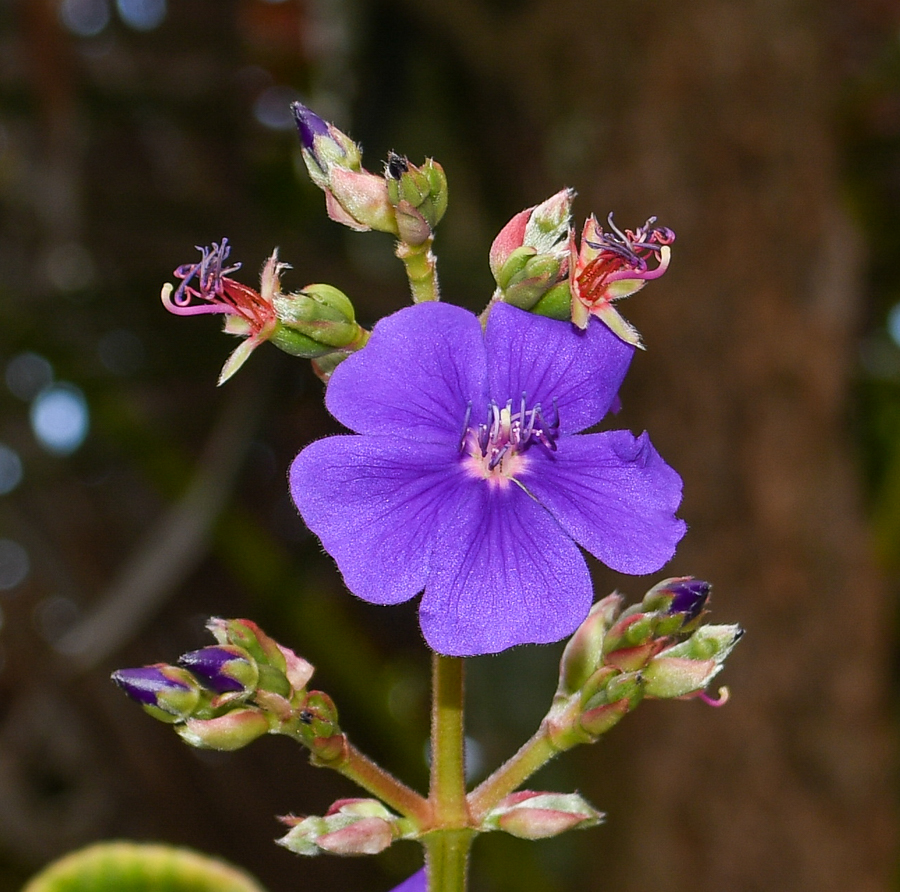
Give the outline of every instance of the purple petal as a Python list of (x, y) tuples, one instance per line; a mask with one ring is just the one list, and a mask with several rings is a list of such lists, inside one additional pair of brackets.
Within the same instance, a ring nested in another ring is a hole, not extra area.
[(392, 892), (426, 892), (427, 888), (426, 870), (423, 868), (404, 881), (392, 890)]
[(180, 665), (189, 670), (211, 689), (217, 693), (244, 691), (244, 686), (240, 682), (226, 674), (223, 670), (231, 663), (240, 658), (234, 651), (220, 646), (210, 646), (183, 654), (178, 661)]
[(348, 588), (361, 599), (380, 604), (400, 603), (416, 595), (425, 585), (430, 552), (447, 517), (452, 517), (465, 487), (456, 449), (445, 444), (415, 443), (388, 437), (344, 436), (322, 439), (305, 448), (296, 458), (290, 470), (290, 489), (304, 520), (338, 564)]
[(300, 102), (293, 102), (291, 107), (303, 146), (311, 153), (314, 149), (314, 139), (316, 135), (329, 135), (328, 124), (321, 118)]
[(592, 319), (586, 332), (568, 323), (534, 315), (503, 303), (494, 306), (489, 317), (486, 334), (491, 397), (502, 406), (511, 398), (516, 404), (524, 391), (530, 407), (539, 401), (545, 414), (552, 413), (554, 399), (558, 408), (561, 433), (576, 433), (600, 421), (613, 405), (635, 349), (621, 340), (599, 321)]
[(158, 701), (158, 695), (169, 690), (190, 691), (188, 685), (171, 678), (163, 671), (161, 666), (152, 665), (143, 667), (117, 670), (111, 674), (112, 680), (131, 698), (146, 705), (156, 705)]
[(564, 529), (581, 545), (611, 568), (620, 572), (639, 575), (655, 572), (671, 558), (687, 527), (674, 513), (681, 501), (682, 482), (678, 474), (667, 465), (652, 446), (646, 433), (635, 439), (627, 430), (559, 438), (557, 452), (551, 455), (539, 449), (532, 449), (527, 454), (530, 460), (521, 481), (528, 491), (557, 518)]
[(462, 656), (495, 653), (518, 644), (554, 642), (571, 633), (587, 615), (592, 599), (591, 581), (582, 554), (549, 513), (512, 482), (503, 488), (476, 481), (465, 489), (465, 502), (459, 506), (456, 519), (445, 526), (445, 535), (434, 545), (428, 581), (420, 608), (420, 623), (428, 645), (441, 654)]
[(362, 434), (383, 434), (404, 439), (458, 444), (463, 432), (468, 404), (472, 403), (473, 417), (480, 419), (486, 414), (485, 380), (486, 356), (480, 324), (474, 314), (453, 305), (430, 302), (406, 308), (380, 321), (375, 327), (367, 346), (340, 364), (331, 378), (326, 395), (326, 405), (335, 418), (350, 429)]

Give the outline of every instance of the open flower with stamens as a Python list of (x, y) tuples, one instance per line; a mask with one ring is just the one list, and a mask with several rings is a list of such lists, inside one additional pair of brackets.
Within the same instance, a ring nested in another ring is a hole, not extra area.
[(225, 314), (225, 332), (245, 338), (229, 357), (222, 370), (218, 383), (222, 384), (240, 368), (254, 349), (274, 335), (279, 324), (273, 300), (280, 289), (280, 272), (290, 266), (277, 260), (277, 248), (265, 263), (261, 276), (260, 292), (231, 278), (229, 274), (239, 270), (242, 264), (225, 265), (231, 250), (224, 238), (220, 244), (213, 243), (211, 247), (198, 247), (202, 257), (199, 262), (178, 266), (173, 275), (181, 281), (176, 289), (168, 282), (162, 288), (161, 299), (167, 310), (178, 315)]
[[(624, 342), (642, 348), (640, 334), (612, 306), (613, 301), (630, 295), (643, 288), (648, 280), (660, 277), (668, 267), (675, 235), (669, 228), (654, 226), (657, 218), (651, 217), (635, 231), (618, 229), (610, 214), (608, 219), (609, 231), (605, 231), (593, 215), (585, 221), (579, 250), (573, 229), (570, 233), (570, 286), (572, 294), (572, 320), (580, 329), (586, 329), (591, 315), (600, 319)], [(656, 266), (649, 265), (654, 259)]]
[(593, 585), (579, 545), (617, 571), (634, 574), (653, 573), (669, 560), (686, 527), (674, 514), (681, 497), (681, 479), (657, 454), (645, 433), (635, 439), (627, 430), (580, 434), (601, 420), (612, 405), (635, 350), (596, 320), (583, 330), (500, 303), (493, 306), (485, 331), (472, 313), (445, 303), (425, 303), (404, 309), (378, 323), (366, 348), (340, 364), (329, 384), (325, 401), (332, 415), (358, 435), (327, 437), (304, 448), (289, 472), (292, 494), (305, 520), (337, 562), (349, 589), (364, 600), (380, 604), (400, 604), (425, 589), (418, 613), (428, 646), (439, 653), (458, 656), (497, 652), (519, 644), (551, 642), (569, 635), (589, 613)]

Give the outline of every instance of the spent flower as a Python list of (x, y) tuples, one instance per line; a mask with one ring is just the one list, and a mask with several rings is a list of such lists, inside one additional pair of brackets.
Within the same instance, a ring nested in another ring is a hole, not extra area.
[[(591, 315), (597, 317), (625, 342), (642, 348), (640, 334), (618, 312), (612, 305), (614, 301), (632, 294), (643, 288), (647, 281), (661, 276), (667, 270), (671, 257), (671, 245), (676, 237), (669, 228), (655, 226), (656, 218), (652, 217), (636, 230), (621, 230), (613, 222), (611, 213), (608, 218), (609, 231), (605, 231), (593, 215), (586, 220), (582, 233), (580, 247), (576, 243), (575, 232), (571, 230), (569, 243), (570, 263), (571, 319), (579, 328), (586, 329)], [(649, 260), (656, 260), (656, 266), (650, 266)]]
[(519, 644), (556, 641), (571, 633), (587, 615), (592, 599), (591, 579), (579, 545), (617, 571), (633, 574), (652, 573), (669, 560), (686, 527), (674, 514), (681, 499), (681, 479), (660, 457), (645, 434), (635, 438), (628, 430), (580, 433), (600, 421), (612, 406), (635, 349), (594, 321), (585, 331), (499, 303), (492, 308), (485, 332), (472, 313), (449, 304), (425, 303), (402, 310), (378, 323), (367, 347), (339, 367), (329, 383), (325, 401), (332, 414), (357, 435), (329, 437), (309, 445), (295, 460), (289, 473), (293, 497), (307, 523), (335, 559), (350, 590), (369, 603), (397, 604), (424, 592), (419, 611), (421, 628), (430, 648), (444, 655), (468, 655), (497, 652)]
[(281, 291), (281, 273), (290, 266), (278, 260), (276, 248), (263, 267), (259, 292), (232, 278), (230, 274), (240, 269), (241, 264), (227, 265), (230, 249), (226, 239), (209, 247), (198, 247), (202, 257), (198, 262), (179, 266), (173, 275), (181, 281), (177, 288), (166, 282), (161, 293), (162, 303), (169, 311), (178, 315), (220, 314), (225, 316), (224, 332), (244, 338), (225, 363), (217, 383), (222, 384), (232, 376), (260, 344), (269, 341), (289, 354), (314, 360), (333, 355), (342, 358), (365, 343), (368, 335), (355, 321), (352, 303), (342, 292), (330, 285), (312, 284), (299, 292), (286, 294)]

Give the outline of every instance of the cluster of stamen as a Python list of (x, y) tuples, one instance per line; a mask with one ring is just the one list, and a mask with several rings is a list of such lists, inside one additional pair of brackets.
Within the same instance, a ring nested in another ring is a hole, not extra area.
[(554, 400), (554, 417), (550, 420), (545, 419), (539, 403), (529, 409), (523, 392), (516, 412), (511, 399), (502, 409), (494, 400), (489, 406), (487, 421), (483, 423), (471, 424), (471, 403), (467, 408), (463, 433), (459, 448), (460, 452), (469, 458), (472, 472), (477, 476), (499, 482), (510, 479), (523, 469), (525, 461), (524, 454), (531, 446), (538, 444), (550, 451), (556, 451), (559, 425), (559, 417)]
[(162, 300), (168, 310), (179, 315), (191, 315), (215, 313), (242, 317), (253, 331), (259, 331), (274, 318), (274, 307), (255, 290), (228, 276), (241, 268), (241, 264), (225, 265), (231, 249), (224, 238), (220, 244), (213, 243), (211, 247), (196, 246), (202, 255), (199, 262), (179, 266), (172, 274), (182, 281), (174, 291), (168, 285), (163, 291)]

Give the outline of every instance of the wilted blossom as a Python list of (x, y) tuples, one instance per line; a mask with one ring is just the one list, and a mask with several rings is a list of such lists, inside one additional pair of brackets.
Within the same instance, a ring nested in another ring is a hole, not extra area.
[[(608, 220), (609, 231), (605, 231), (593, 215), (588, 218), (583, 229), (580, 248), (576, 244), (574, 231), (570, 231), (570, 285), (572, 296), (572, 320), (579, 328), (586, 329), (591, 315), (596, 316), (624, 341), (637, 347), (642, 347), (639, 333), (612, 306), (613, 301), (630, 295), (643, 288), (647, 281), (662, 276), (668, 267), (675, 235), (669, 228), (654, 226), (657, 218), (651, 217), (635, 231), (620, 229), (614, 224), (610, 213)], [(656, 265), (651, 267), (647, 260), (656, 260)]]
[(173, 273), (181, 282), (175, 290), (168, 282), (162, 289), (161, 298), (164, 305), (170, 312), (180, 315), (219, 314), (225, 315), (225, 331), (245, 338), (230, 356), (220, 374), (219, 383), (223, 383), (237, 371), (255, 348), (276, 334), (278, 320), (273, 300), (280, 287), (280, 272), (289, 265), (277, 261), (277, 250), (267, 260), (262, 272), (259, 292), (229, 277), (230, 274), (240, 269), (241, 264), (225, 265), (231, 249), (224, 238), (220, 244), (213, 243), (211, 247), (198, 247), (202, 257), (199, 262), (179, 266)]
[(592, 320), (585, 331), (502, 304), (494, 305), (484, 332), (473, 314), (449, 304), (423, 303), (400, 311), (378, 323), (367, 347), (339, 365), (327, 389), (326, 404), (335, 418), (357, 434), (321, 439), (300, 452), (290, 471), (291, 492), (305, 520), (337, 562), (349, 589), (364, 600), (380, 604), (400, 604), (424, 590), (419, 612), (422, 631), (432, 650), (451, 655), (491, 654), (519, 644), (556, 641), (571, 633), (588, 614), (593, 588), (579, 545), (617, 571), (640, 575), (658, 570), (671, 556), (686, 527), (673, 515), (681, 498), (681, 479), (657, 454), (645, 433), (636, 438), (627, 430), (579, 434), (601, 420), (613, 404), (635, 349)]

